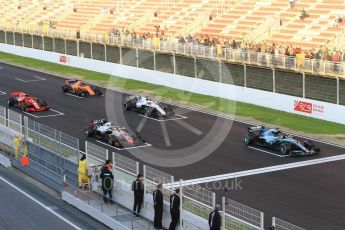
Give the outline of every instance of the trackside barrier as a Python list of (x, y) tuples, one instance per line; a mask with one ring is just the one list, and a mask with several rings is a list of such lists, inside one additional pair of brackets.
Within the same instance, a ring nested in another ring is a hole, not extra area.
[(22, 134), (22, 116), (21, 114), (9, 109), (8, 110), (8, 127)]
[(6, 126), (6, 108), (1, 106), (0, 107), (0, 125), (2, 125)]
[(118, 153), (114, 152), (112, 156), (113, 156), (114, 167), (122, 170), (134, 176), (136, 176), (138, 173), (139, 175), (139, 162), (123, 156)]
[(78, 139), (47, 126), (35, 121), (31, 120), (24, 116), (24, 125), (25, 135), (32, 139), (33, 143), (34, 143), (47, 149), (48, 150), (58, 154), (74, 162), (78, 162), (79, 146), (79, 141)]
[(275, 217), (273, 217), (272, 220), (272, 226), (273, 226), (275, 230), (304, 230), (306, 229), (297, 226), (285, 221)]
[(108, 150), (104, 148), (90, 142), (86, 141), (85, 142), (85, 153), (87, 157), (90, 157), (98, 161), (98, 165), (100, 161), (101, 162), (104, 164), (105, 160), (109, 159)]
[(168, 174), (158, 170), (146, 165), (144, 168), (144, 175), (146, 179), (155, 183), (156, 184), (162, 183), (164, 186), (164, 187), (173, 189), (174, 177), (174, 176)]
[(223, 205), (225, 213), (225, 227), (228, 229), (247, 229), (248, 227), (251, 229), (264, 229), (264, 216), (263, 212), (261, 212), (250, 207), (242, 204), (238, 202), (232, 200), (228, 198), (224, 199), (223, 200)]

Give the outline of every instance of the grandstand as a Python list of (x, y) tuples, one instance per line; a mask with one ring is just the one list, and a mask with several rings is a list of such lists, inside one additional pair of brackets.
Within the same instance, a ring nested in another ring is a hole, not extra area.
[[(50, 30), (59, 31), (75, 31), (79, 30), (83, 33), (109, 34), (115, 28), (122, 31), (126, 29), (139, 35), (150, 32), (152, 37), (158, 30), (161, 36), (173, 38), (180, 35), (207, 36), (213, 38), (232, 40), (243, 39), (248, 42), (260, 42), (277, 43), (285, 45), (290, 44), (295, 47), (310, 48), (316, 48), (322, 45), (329, 44), (338, 48), (343, 47), (339, 42), (345, 28), (344, 23), (335, 24), (335, 18), (345, 16), (344, 0), (298, 0), (294, 7), (290, 7), (287, 0), (262, 0), (258, 1), (250, 0), (233, 1), (229, 0), (142, 0), (138, 1), (130, 0), (47, 0), (5, 0), (0, 3), (1, 24), (7, 27), (28, 28), (45, 33)], [(310, 14), (305, 20), (300, 19), (300, 12), (303, 7)]]

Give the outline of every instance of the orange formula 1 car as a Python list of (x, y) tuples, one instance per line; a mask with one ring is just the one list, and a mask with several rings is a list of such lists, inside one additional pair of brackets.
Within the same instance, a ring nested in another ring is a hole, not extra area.
[(99, 88), (85, 83), (80, 80), (66, 80), (64, 85), (63, 85), (62, 89), (64, 93), (69, 93), (74, 94), (81, 97), (93, 96), (97, 95), (101, 95), (103, 94)]

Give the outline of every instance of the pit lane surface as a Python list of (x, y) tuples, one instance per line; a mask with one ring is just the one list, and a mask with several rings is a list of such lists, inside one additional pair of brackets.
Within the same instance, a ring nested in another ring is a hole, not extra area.
[[(141, 135), (153, 146), (134, 150), (130, 154), (125, 150), (117, 152), (132, 158), (140, 157), (144, 149), (149, 153), (153, 148), (162, 150), (152, 154), (144, 159), (151, 163), (156, 157), (166, 158), (162, 167), (153, 165), (153, 167), (173, 175), (177, 178), (190, 179), (234, 172), (309, 160), (337, 155), (345, 153), (343, 148), (321, 143), (315, 143), (322, 151), (319, 155), (310, 157), (298, 158), (287, 157), (283, 158), (243, 146), (242, 139), (248, 125), (240, 122), (233, 122), (231, 130), (222, 143), (211, 155), (195, 163), (181, 167), (172, 167), (175, 154), (174, 150), (182, 149), (198, 142), (205, 137), (215, 124), (217, 119), (224, 124), (232, 121), (224, 118), (218, 118), (212, 115), (181, 108), (175, 108), (178, 113), (187, 117), (183, 122), (169, 121), (164, 122), (168, 136), (168, 142), (160, 121), (159, 122), (148, 118), (143, 126), (141, 116), (133, 112), (122, 112), (121, 100), (126, 96), (118, 92), (107, 90), (105, 97), (91, 97), (83, 99), (63, 94), (61, 89), (64, 79), (33, 71), (4, 64), (0, 64), (3, 68), (0, 72), (0, 91), (8, 94), (13, 91), (23, 91), (34, 96), (46, 99), (51, 108), (62, 113), (62, 116), (51, 116), (38, 118), (27, 115), (30, 118), (80, 139), (81, 143), (85, 140), (84, 127), (89, 120), (104, 118), (111, 114), (115, 113), (115, 118), (119, 117), (118, 111), (124, 115), (125, 119), (117, 119), (117, 125), (128, 126), (134, 131), (141, 126)], [(236, 201), (246, 203), (247, 197), (257, 195), (254, 187), (247, 194)], [(286, 208), (287, 209), (281, 218), (294, 216), (294, 209)], [(0, 95), (1, 105), (5, 105), (8, 95)], [(263, 212), (275, 213), (276, 208), (267, 207)], [(308, 186), (301, 186), (306, 195), (312, 191)], [(269, 180), (263, 180), (263, 185), (270, 189), (271, 184)], [(283, 200), (287, 199), (279, 196), (271, 196), (272, 200)], [(306, 207), (311, 205), (301, 199), (299, 205)], [(258, 209), (262, 208), (254, 202), (251, 206)], [(333, 200), (329, 200), (325, 206), (332, 205)], [(324, 191), (324, 187), (320, 186), (316, 190)], [(18, 77), (25, 81), (19, 81), (13, 78)], [(284, 176), (277, 176), (284, 182)], [(310, 176), (317, 182), (318, 177)], [(45, 79), (34, 81), (37, 77)], [(86, 140), (96, 143), (94, 139)], [(106, 112), (106, 104), (110, 112)], [(52, 115), (50, 114), (40, 113), (40, 115)], [(324, 169), (320, 168), (321, 175)], [(115, 151), (111, 147), (109, 151)], [(108, 107), (114, 106), (113, 110)], [(300, 180), (297, 176), (296, 181)], [(264, 174), (263, 177), (269, 174)], [(182, 153), (189, 154), (189, 152)]]
[[(28, 176), (24, 175), (13, 168), (8, 168), (6, 169), (0, 166), (0, 229), (7, 230), (11, 229), (20, 230), (43, 230), (47, 229), (54, 230), (59, 230), (94, 229), (104, 230), (109, 229), (89, 216), (71, 206), (66, 204), (52, 194), (49, 194), (42, 190), (38, 185), (34, 185), (29, 182)], [(27, 195), (23, 195), (24, 191)], [(52, 212), (47, 210), (47, 209), (52, 210)]]

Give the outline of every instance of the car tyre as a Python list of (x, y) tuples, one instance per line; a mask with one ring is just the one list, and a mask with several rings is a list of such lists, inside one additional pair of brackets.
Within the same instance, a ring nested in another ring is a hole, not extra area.
[(88, 128), (85, 129), (85, 134), (88, 138), (89, 137), (93, 136), (95, 132), (93, 128), (88, 127)]
[(68, 93), (70, 91), (69, 88), (71, 88), (67, 85), (63, 85), (62, 89), (64, 93)]
[(14, 106), (15, 104), (15, 99), (11, 97), (10, 99), (9, 97), (8, 104), (10, 106)]
[(283, 144), (280, 145), (280, 151), (281, 155), (288, 155), (290, 150), (288, 145), (283, 143)]
[(254, 143), (255, 139), (256, 138), (252, 135), (246, 135), (244, 138), (244, 144), (247, 145), (252, 145)]

